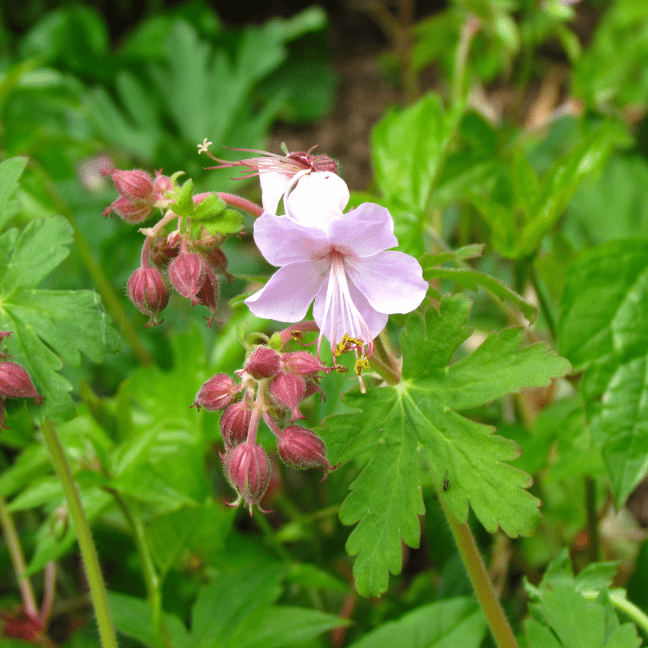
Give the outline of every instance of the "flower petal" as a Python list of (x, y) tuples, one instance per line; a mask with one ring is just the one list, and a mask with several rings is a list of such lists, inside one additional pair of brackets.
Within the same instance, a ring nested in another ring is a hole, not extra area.
[(318, 227), (323, 228), (331, 221), (342, 216), (342, 212), (349, 200), (349, 191), (347, 185), (339, 176), (332, 172), (320, 171), (306, 174), (299, 179), (296, 186), (289, 194), (285, 200), (286, 214), (296, 222), (312, 227)]
[(355, 260), (347, 257), (345, 261), (346, 272), (350, 280), (366, 298), (371, 306), (381, 313), (407, 313), (418, 307), (426, 295), (429, 285), (422, 277), (422, 269), (418, 261), (412, 256), (396, 251), (386, 251), (368, 258)]
[(371, 333), (371, 340), (367, 340), (364, 331), (351, 321), (347, 313), (336, 312), (330, 311), (325, 322), (324, 318), (328, 281), (325, 281), (316, 296), (313, 311), (313, 316), (322, 333), (333, 347), (342, 340), (345, 334), (355, 338), (362, 339), (368, 343), (376, 337), (386, 326), (388, 318), (387, 314), (376, 311), (362, 294), (352, 283), (348, 284), (349, 294), (356, 309)]
[(274, 171), (265, 171), (260, 168), (259, 173), (259, 177), (262, 193), (262, 203), (264, 211), (272, 214), (276, 214), (279, 202), (285, 191), (291, 179), (291, 176)]
[(249, 297), (244, 302), (257, 317), (285, 322), (296, 322), (302, 320), (306, 314), (309, 306), (318, 292), (328, 272), (328, 263), (325, 261), (294, 263), (281, 268), (275, 272), (268, 282), (261, 290)]
[(361, 258), (373, 256), (387, 249), (397, 246), (398, 242), (394, 234), (394, 223), (389, 211), (385, 208), (373, 203), (364, 203), (357, 208), (345, 214), (340, 218), (331, 223), (329, 227), (329, 240), (341, 250), (346, 248), (354, 256)]
[(270, 264), (277, 266), (283, 266), (293, 263), (309, 261), (320, 256), (329, 245), (325, 230), (308, 227), (295, 222), (291, 219), (284, 216), (276, 216), (265, 212), (254, 223), (254, 240), (261, 253)]

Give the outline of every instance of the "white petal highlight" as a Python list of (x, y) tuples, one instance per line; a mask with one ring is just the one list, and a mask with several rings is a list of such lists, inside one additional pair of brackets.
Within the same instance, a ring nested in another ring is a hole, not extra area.
[(274, 171), (266, 171), (260, 170), (259, 177), (262, 193), (262, 204), (264, 211), (276, 215), (279, 202), (285, 191), (290, 181), (291, 176)]
[(325, 228), (328, 223), (342, 216), (342, 212), (349, 200), (349, 191), (345, 182), (333, 172), (318, 171), (306, 174), (298, 180), (296, 187), (291, 191), (285, 201), (286, 214), (296, 222), (311, 227)]

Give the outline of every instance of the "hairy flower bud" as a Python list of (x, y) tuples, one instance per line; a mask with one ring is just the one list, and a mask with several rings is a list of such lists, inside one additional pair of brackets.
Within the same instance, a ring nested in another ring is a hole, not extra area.
[(150, 259), (159, 269), (166, 269), (173, 259), (177, 257), (180, 251), (180, 242), (170, 240), (165, 237), (158, 237), (151, 246), (150, 253)]
[(123, 197), (120, 197), (111, 204), (102, 214), (106, 217), (115, 211), (124, 221), (133, 224), (139, 223), (147, 219), (153, 213), (154, 209), (150, 204), (131, 200)]
[(212, 326), (218, 307), (218, 303), (220, 291), (217, 277), (210, 267), (208, 268), (203, 286), (201, 288), (196, 295), (196, 301), (197, 303), (208, 307), (211, 312), (207, 325)]
[(198, 303), (197, 296), (205, 282), (207, 274), (207, 266), (204, 260), (200, 255), (195, 253), (181, 252), (172, 262), (169, 267), (169, 276), (175, 290), (182, 296), (191, 300), (192, 305)]
[(247, 438), (249, 428), (251, 419), (251, 411), (249, 405), (244, 401), (229, 405), (222, 414), (220, 421), (220, 429), (222, 437), (226, 447), (232, 447), (243, 443)]
[(305, 393), (305, 380), (299, 376), (284, 372), (276, 376), (270, 385), (269, 389), (271, 397), (281, 406), (291, 410), (291, 423), (297, 419), (301, 419), (305, 418), (298, 409), (299, 404), (303, 400)]
[(281, 359), (283, 367), (287, 372), (301, 376), (306, 376), (326, 369), (319, 359), (310, 353), (303, 351), (283, 353)]
[(333, 469), (326, 458), (326, 447), (324, 443), (314, 432), (309, 429), (298, 426), (289, 426), (283, 430), (278, 439), (277, 448), (280, 457), (287, 464), (298, 469), (305, 469), (315, 467), (328, 471)]
[(280, 354), (276, 351), (266, 346), (258, 346), (252, 353), (248, 359), (245, 366), (245, 370), (256, 379), (268, 378), (279, 374), (280, 370)]
[(0, 396), (9, 398), (22, 397), (27, 398), (29, 397), (34, 398), (39, 405), (41, 404), (43, 399), (38, 393), (29, 375), (25, 369), (19, 365), (13, 362), (0, 362)]
[(169, 297), (169, 292), (164, 279), (160, 271), (155, 267), (139, 267), (130, 277), (128, 283), (128, 293), (129, 297), (135, 306), (143, 313), (150, 316), (150, 320), (146, 326), (159, 323), (156, 316), (165, 308), (168, 303)]
[(164, 201), (168, 199), (168, 193), (174, 188), (170, 177), (162, 175), (161, 171), (156, 171), (156, 176), (153, 182), (153, 191), (155, 202)]
[(238, 391), (240, 390), (240, 386), (229, 376), (223, 373), (219, 373), (211, 378), (203, 384), (195, 398), (192, 407), (196, 406), (199, 411), (201, 406), (210, 411), (215, 411), (223, 409), (229, 405)]
[(228, 450), (223, 460), (226, 477), (231, 485), (237, 492), (239, 497), (231, 506), (236, 506), (242, 499), (248, 507), (252, 515), (252, 506), (260, 502), (269, 484), (271, 476), (271, 466), (268, 456), (260, 445), (255, 443), (243, 443)]
[(150, 175), (144, 171), (139, 169), (125, 171), (115, 169), (109, 170), (102, 171), (102, 175), (110, 175), (114, 181), (116, 189), (123, 198), (134, 201), (147, 202), (152, 204), (154, 200), (154, 188), (153, 181)]

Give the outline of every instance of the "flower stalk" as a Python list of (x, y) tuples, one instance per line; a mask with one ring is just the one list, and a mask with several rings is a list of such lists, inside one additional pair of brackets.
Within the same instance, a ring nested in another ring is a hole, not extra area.
[(440, 500), (465, 567), (476, 595), (489, 624), (490, 629), (498, 648), (519, 648), (517, 641), (502, 607), (498, 599), (473, 535), (467, 523), (459, 524), (449, 510), (441, 495)]
[(94, 544), (89, 526), (73, 476), (62, 446), (52, 423), (46, 419), (41, 429), (52, 462), (63, 489), (69, 511), (76, 533), (87, 579), (90, 589), (91, 598), (97, 622), (102, 648), (118, 648), (115, 632), (109, 608), (106, 590), (96, 548)]

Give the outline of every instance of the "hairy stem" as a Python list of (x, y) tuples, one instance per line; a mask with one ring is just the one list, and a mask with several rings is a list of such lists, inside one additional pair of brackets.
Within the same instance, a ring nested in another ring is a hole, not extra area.
[(162, 614), (161, 583), (153, 562), (147, 543), (143, 524), (139, 514), (133, 513), (119, 492), (112, 489), (108, 489), (122, 512), (132, 532), (141, 562), (149, 602), (151, 606), (151, 614), (153, 634), (164, 648), (173, 648)]
[[(642, 629), (644, 633), (648, 634), (648, 615), (636, 605), (629, 601), (621, 594), (614, 592), (609, 592), (609, 596), (613, 606), (625, 614), (637, 625)], [(599, 591), (585, 591), (581, 593), (587, 600), (596, 600), (599, 595)]]
[(36, 618), (39, 616), (37, 604), (30, 579), (25, 575), (26, 565), (19, 537), (11, 516), (4, 499), (0, 497), (0, 523), (9, 551), (14, 571), (16, 575), (25, 613), (32, 618)]
[(466, 67), (471, 44), (474, 37), (482, 26), (479, 20), (476, 16), (471, 15), (464, 24), (461, 30), (459, 42), (455, 52), (454, 66), (451, 90), (451, 102), (454, 107), (462, 101), (464, 91)]
[(92, 601), (97, 621), (102, 648), (118, 648), (118, 646), (108, 603), (106, 590), (95, 545), (93, 541), (90, 529), (71, 470), (59, 439), (51, 422), (46, 419), (41, 429), (45, 441), (54, 467), (62, 486), (71, 518), (74, 525), (89, 587)]
[(487, 619), (492, 634), (498, 648), (519, 648), (515, 637), (501, 605), (496, 595), (473, 535), (467, 523), (461, 524), (456, 521), (453, 515), (447, 507), (441, 494), (440, 499), (464, 564), (479, 602)]
[(384, 329), (374, 341), (374, 352), (370, 359), (370, 365), (388, 384), (393, 385), (398, 384), (401, 379), (401, 371), (399, 363), (394, 355), (385, 330)]
[(540, 307), (553, 340), (557, 340), (557, 325), (547, 297), (544, 289), (539, 280), (539, 279), (532, 260), (529, 264), (529, 278), (537, 296)]
[(261, 216), (263, 212), (263, 209), (251, 201), (247, 200), (236, 195), (219, 192), (218, 194), (221, 199), (229, 205), (242, 210), (250, 214), (255, 217)]

